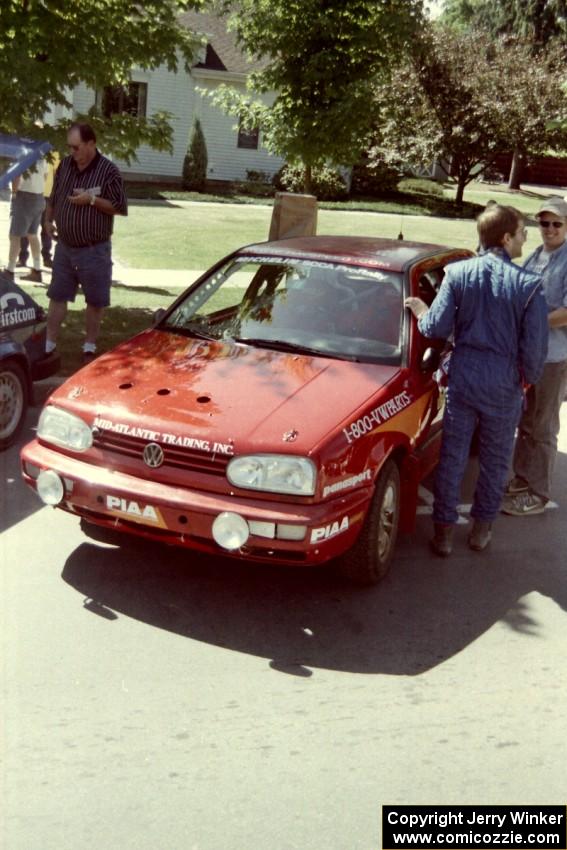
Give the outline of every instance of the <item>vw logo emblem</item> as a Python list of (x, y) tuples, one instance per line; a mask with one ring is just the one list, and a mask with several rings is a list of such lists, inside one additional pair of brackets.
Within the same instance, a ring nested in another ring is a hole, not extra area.
[(158, 468), (164, 463), (164, 454), (160, 445), (156, 443), (148, 443), (143, 450), (143, 459), (146, 465), (152, 468)]

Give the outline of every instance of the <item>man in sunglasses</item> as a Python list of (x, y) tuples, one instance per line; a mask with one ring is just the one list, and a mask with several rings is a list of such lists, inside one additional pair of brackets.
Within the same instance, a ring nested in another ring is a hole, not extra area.
[(560, 425), (560, 409), (567, 387), (567, 204), (561, 197), (552, 197), (542, 204), (536, 216), (543, 243), (527, 258), (524, 268), (542, 275), (544, 292), (548, 308), (549, 339), (547, 355), (543, 373), (539, 381), (528, 389), (525, 408), (519, 424), (513, 460), (514, 477), (509, 483), (502, 507), (503, 513), (516, 516), (542, 513), (550, 497), (553, 469), (557, 452), (557, 444)]

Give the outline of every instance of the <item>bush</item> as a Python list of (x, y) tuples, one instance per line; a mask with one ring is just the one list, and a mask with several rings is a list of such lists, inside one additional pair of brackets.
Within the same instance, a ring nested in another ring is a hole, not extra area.
[[(312, 170), (312, 193), (320, 200), (327, 201), (344, 199), (348, 194), (346, 182), (338, 170), (329, 166), (323, 166)], [(291, 165), (287, 164), (273, 178), (274, 187), (281, 186), (284, 190), (296, 193), (304, 193), (304, 167), (299, 165)]]
[(207, 173), (208, 158), (205, 138), (202, 129), (199, 119), (196, 117), (191, 140), (186, 156), (184, 159), (182, 175), (182, 187), (188, 190), (202, 192), (205, 188)]
[(402, 180), (398, 184), (398, 190), (405, 193), (431, 196), (440, 198), (444, 198), (444, 193), (443, 186), (436, 182), (425, 178), (407, 178)]
[(365, 158), (353, 167), (351, 189), (351, 194), (369, 197), (378, 197), (395, 193), (402, 173), (398, 166), (375, 160), (371, 163)]

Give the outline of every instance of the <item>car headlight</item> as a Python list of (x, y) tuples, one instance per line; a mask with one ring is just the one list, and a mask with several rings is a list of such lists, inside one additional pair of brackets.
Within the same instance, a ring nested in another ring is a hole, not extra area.
[(230, 483), (241, 488), (263, 491), (304, 496), (310, 496), (314, 494), (316, 485), (316, 468), (312, 461), (306, 458), (296, 456), (264, 454), (264, 455), (242, 456), (231, 460), (227, 468), (227, 476)]
[(60, 408), (50, 405), (43, 409), (40, 417), (37, 431), (38, 437), (45, 441), (70, 450), (81, 452), (88, 450), (92, 446), (93, 438), (91, 428), (80, 418)]

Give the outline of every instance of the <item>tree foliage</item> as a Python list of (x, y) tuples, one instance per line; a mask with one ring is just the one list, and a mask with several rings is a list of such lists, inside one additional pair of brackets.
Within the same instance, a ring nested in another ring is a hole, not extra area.
[[(145, 0), (141, 3), (130, 0), (52, 0), (3, 0), (0, 21), (0, 131), (35, 136), (39, 133), (33, 122), (41, 120), (52, 104), (69, 107), (70, 90), (81, 83), (98, 90), (108, 85), (123, 85), (129, 80), (132, 66), (151, 70), (163, 63), (172, 71), (184, 64), (189, 68), (197, 42), (195, 37), (177, 21), (180, 12), (200, 5), (201, 0)], [(127, 115), (113, 116), (112, 121), (105, 121), (93, 111), (89, 118), (104, 139), (105, 149), (128, 160), (142, 142), (164, 149), (170, 149), (171, 130), (166, 113), (160, 113), (146, 120)], [(40, 133), (61, 148), (64, 137), (64, 125), (54, 126), (48, 123)]]
[[(282, 156), (292, 164), (301, 163), (310, 171), (328, 161), (338, 164), (349, 164), (355, 161), (368, 140), (372, 86), (376, 78), (385, 78), (419, 27), (422, 17), (422, 0), (313, 0), (240, 0), (230, 20), (239, 44), (252, 57), (265, 63), (264, 69), (251, 75), (247, 94), (225, 87), (214, 96), (214, 102), (249, 127), (261, 128), (263, 144), (273, 153)], [(268, 107), (257, 98), (257, 93), (276, 92), (274, 102)], [(228, 10), (231, 4), (226, 2), (223, 7)]]
[(535, 50), (540, 49), (551, 41), (556, 40), (565, 44), (567, 40), (567, 0), (498, 0), (446, 0), (441, 20), (460, 29), (476, 28), (486, 30), (495, 35), (515, 35), (532, 42)]
[(371, 152), (376, 161), (396, 159), (422, 167), (437, 159), (446, 164), (457, 184), (457, 201), (461, 203), (465, 186), (501, 152), (518, 149), (535, 153), (562, 141), (561, 129), (548, 129), (547, 122), (564, 108), (565, 96), (560, 84), (561, 51), (550, 49), (533, 57), (530, 42), (506, 39), (491, 39), (486, 32), (457, 33), (451, 29), (435, 27), (423, 36), (411, 60), (399, 69), (395, 81), (378, 88), (376, 95), (382, 111), (379, 136)]
[(200, 192), (204, 190), (207, 176), (208, 157), (206, 143), (200, 120), (196, 117), (189, 146), (187, 153), (184, 159), (182, 179), (183, 187), (187, 189)]

